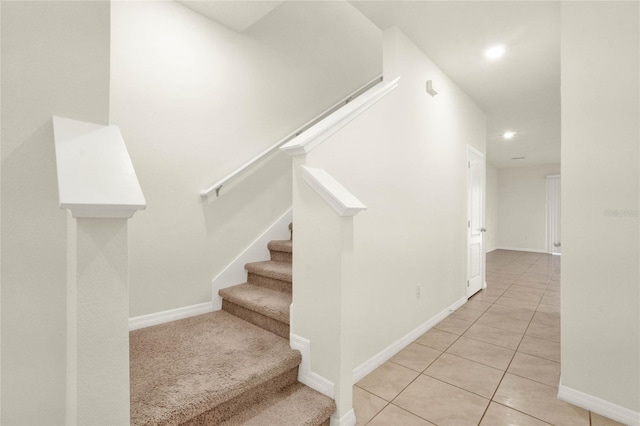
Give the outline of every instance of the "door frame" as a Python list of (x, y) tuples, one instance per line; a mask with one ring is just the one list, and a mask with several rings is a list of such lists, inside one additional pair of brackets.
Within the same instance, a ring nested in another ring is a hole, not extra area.
[[(486, 159), (485, 154), (471, 146), (467, 145), (466, 157), (467, 161), (467, 170), (466, 191), (467, 195), (466, 199), (467, 209), (467, 238), (466, 247), (467, 269), (467, 297), (470, 297), (478, 291), (470, 294), (471, 290), (469, 286), (470, 278), (470, 267), (469, 248), (471, 236), (470, 230), (471, 214), (471, 204), (470, 177), (469, 171), (470, 167), (470, 155), (480, 157), (482, 166), (481, 177), (481, 220), (480, 218), (481, 226), (483, 230), (485, 225), (486, 205)], [(481, 285), (480, 289), (484, 289), (487, 287), (486, 278), (486, 264), (485, 241), (485, 234), (482, 230), (481, 235)]]
[[(561, 243), (561, 231), (560, 225), (561, 209), (561, 175), (558, 174), (546, 176), (546, 249), (549, 254), (556, 255), (561, 255), (561, 246), (555, 247), (555, 242)], [(555, 199), (554, 194), (551, 193), (551, 184), (556, 182), (554, 193), (556, 192), (560, 195)]]

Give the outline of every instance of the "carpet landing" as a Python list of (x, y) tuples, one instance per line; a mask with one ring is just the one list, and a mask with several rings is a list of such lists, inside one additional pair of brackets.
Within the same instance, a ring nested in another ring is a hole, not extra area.
[(327, 426), (336, 406), (333, 400), (297, 382), (298, 367), (301, 361), (300, 352), (291, 349), (288, 339), (289, 331), (289, 306), (291, 302), (291, 259), (292, 245), (290, 241), (272, 241), (269, 246), (272, 260), (249, 264), (245, 267), (249, 273), (247, 282), (221, 291), (224, 310), (133, 331), (130, 336), (131, 426), (174, 425), (207, 426), (211, 425), (300, 426)]

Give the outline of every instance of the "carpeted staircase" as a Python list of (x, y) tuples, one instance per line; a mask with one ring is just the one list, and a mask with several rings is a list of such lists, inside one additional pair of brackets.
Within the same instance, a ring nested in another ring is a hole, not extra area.
[(246, 283), (220, 290), (220, 295), (223, 299), (223, 310), (130, 332), (131, 425), (241, 425), (274, 426), (329, 425), (329, 419), (335, 410), (335, 401), (296, 381), (301, 354), (289, 347), (289, 308), (292, 296), (292, 239), (281, 241), (271, 241), (268, 246), (272, 260), (247, 264), (248, 277)]

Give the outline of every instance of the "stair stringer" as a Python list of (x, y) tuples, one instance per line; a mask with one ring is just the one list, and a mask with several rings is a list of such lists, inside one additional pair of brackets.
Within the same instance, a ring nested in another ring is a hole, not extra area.
[(230, 263), (226, 268), (213, 278), (212, 283), (212, 293), (213, 311), (222, 310), (222, 297), (219, 296), (218, 290), (232, 286), (247, 280), (247, 272), (244, 267), (247, 263), (262, 261), (269, 258), (269, 251), (266, 247), (271, 240), (283, 240), (291, 238), (288, 226), (292, 222), (293, 214), (292, 208), (289, 208), (282, 216), (267, 229)]
[[(298, 381), (330, 398), (334, 399), (334, 383), (311, 370), (311, 353), (310, 348), (311, 342), (307, 339), (290, 332), (290, 344), (291, 348), (297, 350), (301, 353), (302, 359), (298, 369)], [(330, 426), (354, 426), (356, 423), (356, 418), (354, 410), (352, 409), (341, 418), (337, 418), (335, 414), (331, 416)]]

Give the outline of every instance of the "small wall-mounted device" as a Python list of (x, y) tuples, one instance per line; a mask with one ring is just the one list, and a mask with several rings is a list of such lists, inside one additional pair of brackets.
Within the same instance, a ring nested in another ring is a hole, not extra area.
[(427, 80), (426, 83), (426, 92), (432, 96), (434, 96), (438, 94), (438, 92), (433, 88), (433, 84), (432, 80)]

